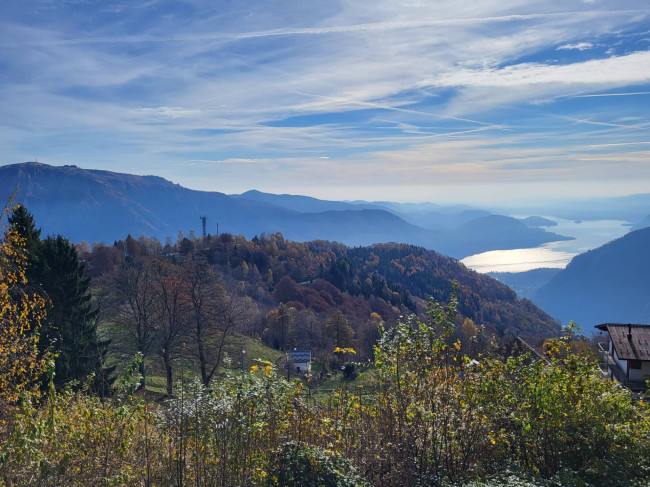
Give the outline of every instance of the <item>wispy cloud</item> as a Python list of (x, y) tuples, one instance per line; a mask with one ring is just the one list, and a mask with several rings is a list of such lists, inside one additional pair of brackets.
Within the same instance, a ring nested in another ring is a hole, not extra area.
[(564, 44), (555, 48), (558, 50), (573, 50), (584, 51), (593, 48), (593, 44), (589, 42), (578, 42), (580, 43)]
[(650, 92), (645, 91), (643, 92), (635, 92), (613, 93), (606, 93), (592, 94), (576, 95), (572, 95), (573, 98), (592, 98), (607, 97), (630, 96), (639, 96), (650, 95)]
[(538, 63), (517, 64), (497, 69), (490, 68), (486, 69), (456, 70), (431, 80), (430, 84), (434, 86), (473, 86), (512, 87), (534, 85), (546, 85), (553, 89), (553, 84), (605, 85), (609, 86), (626, 85), (640, 83), (646, 83), (650, 81), (650, 51), (642, 51), (623, 56), (592, 60), (565, 65), (549, 65)]
[[(86, 3), (35, 2), (33, 6), (13, 1), (4, 8), (0, 31), (0, 161), (16, 162), (39, 155), (39, 159), (136, 172), (157, 172), (176, 181), (204, 189), (285, 189), (291, 184), (345, 197), (390, 191), (393, 196), (408, 187), (421, 188), (408, 194), (424, 195), (446, 183), (456, 191), (463, 185), (519, 183), (577, 181), (593, 152), (594, 178), (633, 173), (632, 165), (616, 160), (617, 171), (613, 159), (634, 160), (637, 182), (646, 181), (645, 163), (630, 155), (646, 137), (650, 115), (640, 107), (650, 91), (650, 54), (640, 39), (649, 24), (650, 9), (643, 0), (628, 0), (624, 9), (613, 5), (568, 4), (564, 1), (477, 0), (469, 5), (450, 0), (405, 3), (377, 0), (370, 9), (360, 3), (342, 1), (271, 5), (255, 0), (232, 2), (137, 2), (116, 0), (111, 10)], [(199, 178), (183, 167), (198, 167), (203, 171)], [(595, 143), (609, 146), (606, 158)]]
[[(418, 29), (436, 27), (474, 26), (484, 24), (496, 24), (500, 23), (530, 21), (564, 18), (568, 16), (587, 18), (616, 15), (631, 15), (637, 13), (646, 14), (646, 10), (620, 10), (615, 12), (609, 11), (571, 11), (548, 13), (514, 14), (501, 16), (474, 17), (420, 20), (371, 22), (346, 25), (336, 25), (313, 27), (298, 27), (246, 32), (210, 32), (199, 34), (171, 35), (136, 35), (64, 38), (44, 40), (35, 39), (27, 40), (8, 40), (0, 41), (0, 45), (10, 46), (23, 45), (31, 45), (35, 46), (46, 45), (133, 43), (186, 42), (213, 40), (241, 40), (270, 37), (289, 36), (319, 36), (332, 34), (371, 33), (394, 30)], [(583, 50), (593, 46), (589, 43), (567, 44), (557, 49), (576, 49)]]
[(180, 107), (169, 107), (163, 106), (153, 108), (147, 107), (139, 108), (134, 111), (136, 115), (141, 115), (148, 118), (169, 118), (174, 119), (192, 117), (200, 114), (200, 109), (191, 109)]

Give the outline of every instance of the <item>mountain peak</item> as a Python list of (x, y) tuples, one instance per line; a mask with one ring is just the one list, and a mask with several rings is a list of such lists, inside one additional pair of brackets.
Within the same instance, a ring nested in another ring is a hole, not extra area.
[[(253, 190), (237, 195), (191, 190), (158, 176), (141, 176), (94, 169), (84, 169), (73, 165), (59, 166), (31, 162), (0, 167), (0, 190), (9, 195), (19, 186), (18, 199), (28, 207), (43, 227), (44, 233), (61, 233), (72, 241), (109, 242), (122, 238), (129, 233), (134, 236), (144, 235), (164, 240), (169, 237), (175, 240), (181, 229), (185, 234), (201, 232), (200, 216), (208, 217), (208, 233), (225, 232), (250, 238), (258, 234), (282, 232), (287, 239), (305, 241), (319, 239), (335, 241), (348, 245), (361, 246), (384, 242), (409, 243), (459, 258), (488, 250), (532, 246), (564, 238), (538, 229), (530, 229), (519, 221), (505, 216), (484, 216), (484, 212), (473, 210), (459, 217), (471, 223), (462, 228), (443, 228), (425, 223), (434, 215), (421, 213), (422, 205), (412, 207), (419, 212), (419, 221), (412, 219), (407, 206), (320, 200), (312, 197), (286, 194), (278, 195)], [(459, 220), (457, 208), (448, 219)]]

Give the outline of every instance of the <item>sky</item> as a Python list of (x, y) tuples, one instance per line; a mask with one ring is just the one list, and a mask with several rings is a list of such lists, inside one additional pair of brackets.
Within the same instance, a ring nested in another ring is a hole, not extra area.
[(568, 198), (612, 196), (650, 192), (650, 3), (646, 0), (516, 0), (310, 1), (239, 0), (217, 1), (179, 0), (25, 0), (4, 3), (0, 12), (0, 165), (29, 161), (161, 176), (192, 189), (237, 193), (252, 189), (276, 193), (304, 194), (326, 199), (414, 201), (506, 206)]

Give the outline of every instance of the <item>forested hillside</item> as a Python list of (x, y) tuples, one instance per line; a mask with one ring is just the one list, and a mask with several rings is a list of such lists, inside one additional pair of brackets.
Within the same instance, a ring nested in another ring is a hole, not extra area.
[(650, 247), (650, 227), (632, 232), (622, 237), (574, 258), (565, 269), (559, 272), (533, 295), (532, 299), (551, 314), (564, 322), (571, 320), (584, 327), (585, 332), (590, 332), (595, 325), (608, 322), (637, 323), (646, 323), (650, 321), (650, 303), (648, 299), (650, 292), (650, 255), (647, 251)]
[[(302, 323), (321, 320), (338, 309), (348, 316), (357, 337), (372, 334), (377, 325), (370, 319), (373, 314), (390, 323), (400, 315), (423, 312), (430, 297), (440, 302), (449, 300), (454, 280), (458, 283), (459, 312), (492, 333), (540, 337), (556, 336), (559, 332), (559, 324), (527, 300), (519, 300), (511, 289), (495, 280), (470, 270), (456, 260), (419, 247), (402, 244), (382, 244), (369, 247), (351, 248), (339, 244), (323, 241), (300, 243), (288, 241), (280, 233), (247, 239), (225, 233), (217, 237), (190, 239), (185, 238), (174, 245), (168, 244), (164, 247), (156, 240), (127, 238), (110, 246), (97, 245), (85, 254), (90, 272), (97, 276), (116, 272), (125, 260), (131, 262), (153, 257), (158, 253), (174, 260), (200, 256), (222, 274), (225, 279), (264, 309), (282, 303), (303, 315), (295, 321)], [(369, 351), (373, 343), (367, 342), (362, 348)], [(260, 324), (257, 332), (263, 331), (264, 325)]]
[(251, 238), (262, 233), (282, 232), (286, 238), (301, 242), (323, 239), (340, 242), (350, 246), (367, 246), (375, 243), (398, 242), (416, 245), (458, 258), (488, 250), (526, 247), (568, 238), (535, 228), (530, 228), (514, 218), (503, 216), (486, 216), (486, 212), (441, 208), (442, 215), (409, 211), (410, 206), (387, 203), (349, 203), (319, 200), (302, 196), (265, 194), (253, 191), (238, 195), (228, 195), (215, 191), (194, 191), (156, 176), (143, 176), (85, 169), (74, 166), (50, 166), (37, 162), (0, 166), (0, 194), (11, 194), (17, 189), (16, 200), (31, 209), (46, 234), (61, 233), (73, 242), (111, 242), (126, 235), (155, 237), (164, 241), (168, 236), (175, 240), (180, 229), (187, 235), (201, 233), (202, 225), (200, 217), (207, 217), (207, 233), (226, 232)]
[(519, 297), (531, 299), (535, 292), (557, 274), (562, 269), (552, 268), (539, 268), (521, 272), (491, 272), (486, 274), (505, 284), (516, 292)]
[[(517, 300), (508, 288), (466, 269), (456, 261), (417, 247), (391, 244), (352, 249), (327, 242), (294, 243), (277, 234), (248, 239), (227, 234), (163, 244), (153, 239), (128, 237), (111, 245), (72, 245), (61, 236), (42, 239), (31, 216), (23, 207), (15, 207), (0, 246), (0, 485), (231, 486), (339, 485), (383, 487), (421, 485), (461, 486), (564, 485), (642, 486), (648, 466), (648, 406), (599, 374), (583, 341), (571, 335), (545, 341), (546, 356), (527, 353), (502, 356), (496, 332), (530, 334), (558, 331), (555, 323), (529, 303)], [(286, 354), (263, 347), (253, 338), (233, 351), (232, 343), (244, 334), (261, 339), (276, 349), (311, 348), (315, 369), (299, 375)], [(341, 377), (336, 389), (320, 389), (336, 374)], [(445, 301), (424, 306), (423, 296), (430, 294)]]
[[(316, 357), (328, 358), (333, 348), (355, 348), (364, 360), (372, 360), (380, 326), (391, 327), (401, 316), (424, 316), (430, 301), (441, 302), (458, 299), (457, 323), (463, 325), (466, 338), (483, 329), (482, 344), (494, 337), (519, 335), (537, 343), (560, 333), (559, 324), (532, 304), (518, 299), (513, 291), (497, 281), (467, 269), (460, 262), (425, 249), (403, 244), (378, 244), (371, 247), (351, 248), (327, 241), (291, 242), (278, 233), (248, 239), (226, 233), (213, 237), (180, 237), (175, 243), (143, 237), (90, 246), (84, 242), (75, 247), (61, 236), (42, 238), (33, 217), (24, 206), (18, 206), (8, 221), (24, 240), (30, 260), (26, 270), (32, 286), (40, 290), (52, 304), (48, 321), (44, 322), (41, 344), (57, 347), (56, 385), (83, 379), (88, 370), (94, 370), (98, 388), (111, 382), (106, 378), (120, 361), (117, 357), (141, 355), (140, 372), (145, 382), (151, 366), (164, 381), (167, 395), (171, 395), (178, 358), (187, 352), (195, 358), (203, 383), (207, 386), (223, 367), (228, 342), (237, 334), (260, 340), (277, 350), (310, 349)], [(84, 363), (75, 350), (83, 349)]]

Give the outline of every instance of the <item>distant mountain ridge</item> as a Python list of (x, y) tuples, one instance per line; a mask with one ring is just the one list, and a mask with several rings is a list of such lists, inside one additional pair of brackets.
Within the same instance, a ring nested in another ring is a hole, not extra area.
[(539, 268), (522, 272), (511, 273), (509, 272), (490, 272), (486, 274), (496, 279), (511, 288), (516, 292), (518, 297), (530, 299), (535, 293), (540, 288), (544, 285), (562, 269), (556, 268)]
[(636, 224), (631, 227), (631, 230), (637, 230), (645, 228), (650, 227), (650, 215), (647, 215), (645, 218)]
[(283, 194), (278, 195), (274, 194), (266, 193), (256, 190), (250, 190), (240, 194), (231, 194), (230, 197), (237, 199), (243, 199), (270, 204), (303, 213), (314, 213), (326, 211), (340, 211), (366, 209), (376, 209), (387, 210), (383, 205), (363, 202), (353, 203), (338, 201), (328, 201), (306, 196)]
[(597, 324), (608, 322), (637, 323), (650, 323), (650, 228), (644, 228), (627, 234), (598, 248), (579, 255), (573, 259), (565, 269), (559, 272), (535, 293), (531, 298), (534, 303), (559, 320), (562, 324), (566, 324), (572, 319), (588, 333)]
[(529, 216), (529, 217), (521, 219), (523, 223), (530, 227), (540, 227), (557, 226), (557, 222), (543, 217), (537, 216)]
[[(181, 229), (187, 235), (192, 229), (198, 234), (201, 228), (200, 216), (207, 216), (208, 233), (223, 232), (252, 237), (259, 234), (281, 232), (288, 238), (297, 241), (320, 239), (338, 241), (347, 245), (358, 246), (384, 242), (407, 243), (424, 247), (457, 258), (489, 250), (528, 247), (567, 238), (539, 229), (528, 227), (516, 219), (463, 208), (451, 212), (441, 207), (442, 216), (436, 220), (431, 209), (435, 205), (403, 205), (390, 203), (342, 202), (320, 200), (304, 196), (278, 195), (252, 191), (239, 195), (227, 195), (223, 193), (191, 190), (157, 176), (138, 176), (99, 170), (88, 170), (73, 166), (55, 166), (29, 162), (0, 167), (0, 189), (7, 197), (18, 187), (17, 200), (24, 203), (34, 215), (46, 234), (60, 233), (72, 241), (111, 242), (130, 234), (134, 236), (145, 235), (163, 240), (169, 236), (175, 241)], [(411, 211), (414, 207), (426, 211)]]

